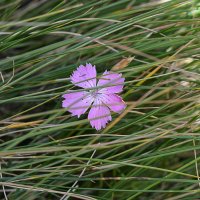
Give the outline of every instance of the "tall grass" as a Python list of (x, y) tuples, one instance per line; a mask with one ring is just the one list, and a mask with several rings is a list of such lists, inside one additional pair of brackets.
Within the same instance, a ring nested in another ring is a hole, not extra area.
[[(110, 0), (66, 1), (49, 1), (1, 0), (0, 5), (0, 108), (0, 135), (1, 199), (16, 200), (33, 200), (96, 199), (100, 200), (114, 199), (118, 200), (147, 199), (167, 200), (188, 199), (200, 199), (199, 156), (200, 151), (199, 132), (199, 96), (200, 35), (199, 29), (200, 3), (196, 0), (128, 0), (114, 1)], [(112, 114), (113, 120), (103, 131), (96, 131), (90, 127), (86, 114), (79, 119), (70, 116), (69, 112), (61, 108), (62, 94), (73, 87), (69, 80), (70, 75), (79, 65), (88, 62), (96, 65), (99, 74), (105, 70), (109, 70), (122, 60), (130, 57), (135, 57), (133, 61), (127, 65), (121, 65), (119, 70), (126, 79), (125, 87), (122, 95), (128, 106), (121, 115)]]

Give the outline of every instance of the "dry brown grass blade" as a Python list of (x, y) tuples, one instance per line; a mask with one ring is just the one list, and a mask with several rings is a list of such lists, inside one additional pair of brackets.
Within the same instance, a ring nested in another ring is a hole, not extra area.
[(36, 126), (43, 122), (43, 120), (37, 120), (35, 121), (29, 122), (25, 122), (13, 123), (6, 126), (0, 129), (0, 130), (11, 129), (21, 128), (29, 126)]
[(115, 71), (123, 69), (129, 65), (129, 63), (133, 61), (134, 59), (134, 57), (127, 57), (129, 58), (125, 58), (120, 61), (110, 69), (113, 71)]

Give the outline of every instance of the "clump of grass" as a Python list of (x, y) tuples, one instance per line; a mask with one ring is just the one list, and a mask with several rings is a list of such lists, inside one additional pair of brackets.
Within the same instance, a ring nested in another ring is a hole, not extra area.
[[(1, 30), (0, 35), (0, 134), (0, 151), (1, 183), (2, 187), (1, 199), (18, 200), (27, 199), (32, 200), (41, 199), (118, 199), (122, 200), (141, 199), (199, 199), (200, 186), (199, 177), (199, 93), (199, 2), (194, 0), (152, 1), (133, 1), (129, 0), (117, 1), (106, 0), (100, 1), (4, 1), (0, 3), (1, 18), (0, 23)], [(67, 78), (78, 65), (88, 62), (95, 64), (99, 73), (106, 69), (110, 70), (117, 63), (129, 57), (134, 58), (129, 64), (121, 65), (118, 69), (126, 79), (125, 89), (122, 95), (128, 105), (126, 110), (120, 115), (113, 115), (113, 121), (103, 130), (98, 132), (91, 128), (85, 115), (80, 119), (73, 117), (61, 107), (61, 95), (73, 86)]]

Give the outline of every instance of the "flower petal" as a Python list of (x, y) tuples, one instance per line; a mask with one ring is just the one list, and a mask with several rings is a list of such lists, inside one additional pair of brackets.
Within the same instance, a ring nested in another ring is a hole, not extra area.
[(100, 98), (102, 102), (108, 106), (113, 112), (120, 113), (126, 108), (126, 104), (125, 103), (121, 97), (115, 94), (101, 94), (99, 98)]
[(72, 116), (76, 116), (77, 114), (78, 118), (79, 118), (81, 114), (84, 114), (92, 103), (93, 101), (93, 99), (89, 93), (84, 91), (82, 92), (73, 92), (65, 94), (62, 97), (66, 99), (62, 101), (62, 107), (67, 108), (68, 108), (68, 111), (72, 113)]
[[(106, 71), (102, 74), (104, 75), (99, 79), (97, 86), (104, 86), (105, 84), (105, 88), (100, 89), (99, 92), (100, 93), (107, 93), (105, 94), (113, 93), (117, 93), (122, 92), (124, 83), (124, 80), (126, 79), (122, 78), (122, 74), (115, 73), (110, 71)], [(110, 85), (112, 86), (109, 86)]]
[(90, 111), (89, 110), (88, 118), (92, 127), (93, 127), (97, 130), (99, 130), (103, 128), (105, 128), (105, 127), (109, 120), (110, 122), (112, 119), (111, 117), (109, 108), (106, 106), (97, 98), (98, 99), (95, 99), (94, 103)]
[(96, 70), (95, 66), (93, 66), (90, 64), (86, 64), (86, 66), (81, 65), (77, 68), (78, 69), (74, 71), (70, 78), (71, 78), (71, 82), (75, 85), (83, 88), (87, 88), (96, 87)]

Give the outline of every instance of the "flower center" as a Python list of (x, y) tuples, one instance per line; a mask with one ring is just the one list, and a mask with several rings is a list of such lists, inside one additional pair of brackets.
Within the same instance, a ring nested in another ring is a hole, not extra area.
[(90, 93), (91, 91), (91, 95), (94, 99), (95, 98), (99, 95), (98, 90), (91, 90)]

